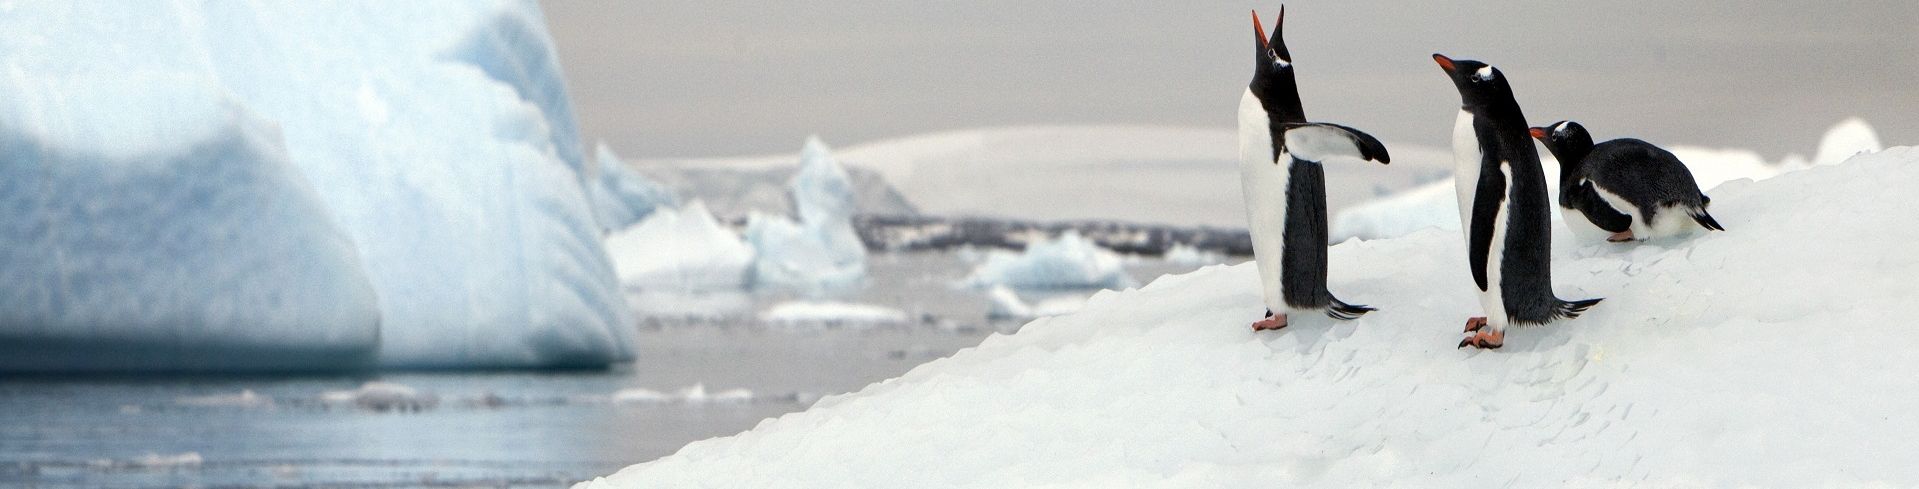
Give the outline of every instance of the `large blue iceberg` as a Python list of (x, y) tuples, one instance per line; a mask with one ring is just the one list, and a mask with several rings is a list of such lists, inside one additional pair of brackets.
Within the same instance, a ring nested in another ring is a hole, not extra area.
[(579, 134), (543, 16), (533, 1), (364, 1), (313, 2), (33, 2), (13, 4), (0, 25), (0, 218), (0, 370), (128, 370), (535, 367), (603, 365), (632, 359), (632, 331), (589, 199)]

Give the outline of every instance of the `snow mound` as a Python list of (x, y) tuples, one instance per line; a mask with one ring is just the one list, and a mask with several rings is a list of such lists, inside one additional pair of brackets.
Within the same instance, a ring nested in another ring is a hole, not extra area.
[(1084, 297), (1070, 295), (1044, 299), (1035, 304), (1030, 304), (1021, 298), (1016, 291), (1002, 285), (997, 285), (986, 292), (990, 303), (988, 317), (994, 319), (1028, 319), (1069, 314), (1083, 308), (1086, 302)]
[(1861, 118), (1854, 117), (1845, 120), (1830, 128), (1822, 137), (1812, 164), (1827, 165), (1839, 163), (1857, 154), (1881, 151), (1883, 147), (1873, 127)]
[(830, 301), (788, 301), (774, 305), (759, 315), (759, 320), (766, 323), (788, 325), (869, 325), (902, 323), (908, 321), (908, 315), (900, 310), (876, 305)]
[(612, 395), (611, 400), (616, 403), (649, 404), (730, 404), (749, 403), (756, 400), (755, 394), (750, 390), (739, 388), (709, 393), (703, 383), (696, 383), (695, 385), (670, 393), (641, 388), (632, 388), (619, 390)]
[(645, 218), (657, 209), (677, 207), (680, 201), (672, 190), (643, 176), (625, 163), (602, 141), (596, 148), (594, 161), (597, 174), (588, 189), (591, 195), (595, 212), (603, 230), (610, 232), (627, 228)]
[(381, 412), (391, 411), (414, 412), (430, 409), (438, 405), (439, 401), (438, 397), (428, 393), (423, 393), (409, 386), (388, 382), (372, 381), (364, 384), (358, 389), (349, 390), (329, 391), (320, 395), (320, 401), (327, 406), (350, 406), (362, 409)]
[(679, 209), (662, 209), (655, 211), (637, 225), (609, 236), (605, 241), (621, 282), (627, 286), (645, 289), (683, 290), (701, 290), (739, 288), (748, 284), (750, 267), (754, 261), (755, 251), (737, 235), (717, 222), (701, 201), (695, 201)]
[(1653, 243), (1574, 245), (1559, 231), (1554, 263), (1560, 296), (1607, 298), (1580, 320), (1514, 331), (1501, 351), (1457, 350), (1460, 323), (1479, 311), (1457, 233), (1426, 231), (1395, 239), (1343, 243), (1330, 249), (1336, 291), (1384, 309), (1349, 323), (1310, 317), (1277, 334), (1253, 334), (1246, 325), (1262, 313), (1255, 269), (1250, 263), (1164, 277), (1139, 290), (1099, 293), (1078, 313), (1045, 319), (856, 393), (822, 399), (805, 412), (789, 414), (736, 436), (695, 442), (673, 455), (575, 486), (584, 489), (640, 487), (1367, 487), (1750, 486), (1817, 487), (1919, 484), (1919, 467), (1898, 456), (1919, 436), (1919, 380), (1908, 308), (1919, 295), (1919, 256), (1908, 249), (1919, 236), (1919, 207), (1892, 204), (1919, 187), (1919, 149), (1897, 148), (1764, 181), (1728, 183), (1714, 196), (1716, 213), (1731, 231), (1706, 235), (1673, 249)]
[(276, 405), (275, 401), (270, 397), (259, 394), (250, 389), (243, 389), (241, 393), (182, 397), (175, 399), (175, 404), (186, 406), (205, 407), (260, 408), (270, 408)]
[(585, 165), (563, 81), (538, 4), (525, 0), (348, 1), (337, 2), (11, 3), (0, 24), (0, 51), (7, 61), (12, 138), (7, 161), (1, 180), (34, 191), (5, 193), (6, 220), (0, 344), (20, 346), (19, 337), (49, 342), (41, 355), (0, 354), (9, 369), (159, 369), (582, 366), (631, 360), (631, 328), (585, 187)]
[(1056, 239), (1035, 241), (1020, 253), (996, 250), (989, 252), (982, 263), (963, 281), (961, 285), (982, 289), (1002, 285), (1014, 288), (1036, 289), (1089, 288), (1123, 289), (1137, 284), (1123, 269), (1124, 261), (1115, 253), (1101, 247), (1071, 229)]
[(746, 235), (759, 255), (754, 267), (754, 280), (757, 285), (812, 290), (843, 288), (857, 283), (864, 278), (866, 270), (866, 251), (850, 220), (854, 213), (853, 187), (844, 171), (821, 140), (816, 135), (807, 140), (802, 151), (800, 169), (790, 181), (789, 189), (799, 221), (783, 217), (756, 213), (750, 216)]

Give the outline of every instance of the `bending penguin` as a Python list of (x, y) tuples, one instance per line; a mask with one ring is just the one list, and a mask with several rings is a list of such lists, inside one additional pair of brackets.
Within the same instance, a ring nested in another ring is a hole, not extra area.
[(1550, 209), (1543, 171), (1522, 112), (1500, 70), (1479, 61), (1454, 60), (1437, 53), (1432, 57), (1451, 78), (1462, 98), (1462, 107), (1454, 127), (1455, 182), (1463, 226), (1467, 233), (1468, 261), (1486, 316), (1468, 319), (1460, 346), (1490, 349), (1502, 347), (1506, 328), (1512, 325), (1539, 325), (1560, 319), (1575, 318), (1602, 299), (1564, 301), (1553, 295), (1550, 276)]
[(1240, 102), (1238, 116), (1242, 183), (1256, 263), (1263, 288), (1263, 300), (1268, 309), (1266, 317), (1252, 324), (1254, 330), (1273, 330), (1287, 327), (1289, 312), (1318, 311), (1338, 320), (1351, 320), (1377, 309), (1341, 302), (1326, 289), (1328, 240), (1323, 161), (1340, 157), (1388, 163), (1387, 149), (1374, 137), (1342, 125), (1306, 122), (1296, 88), (1290, 55), (1281, 37), (1284, 13), (1282, 6), (1280, 21), (1269, 41), (1255, 11), (1253, 15), (1256, 39), (1256, 64), (1254, 76)]
[(1530, 135), (1542, 142), (1561, 164), (1559, 205), (1564, 219), (1577, 235), (1589, 237), (1606, 236), (1607, 241), (1620, 242), (1670, 236), (1692, 231), (1694, 225), (1707, 230), (1725, 230), (1706, 210), (1711, 200), (1702, 193), (1686, 166), (1670, 152), (1641, 140), (1629, 138), (1616, 139), (1596, 144), (1584, 127), (1574, 121), (1561, 121), (1546, 127), (1530, 128)]

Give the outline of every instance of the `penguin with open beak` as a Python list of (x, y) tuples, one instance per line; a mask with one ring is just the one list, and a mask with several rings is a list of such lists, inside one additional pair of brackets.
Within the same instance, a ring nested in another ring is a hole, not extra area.
[(1261, 281), (1267, 316), (1251, 324), (1255, 331), (1286, 328), (1291, 312), (1317, 312), (1338, 320), (1356, 319), (1376, 308), (1349, 304), (1334, 297), (1327, 289), (1327, 214), (1323, 162), (1338, 159), (1389, 162), (1387, 150), (1377, 139), (1359, 130), (1336, 124), (1308, 122), (1304, 116), (1294, 77), (1292, 58), (1281, 36), (1284, 16), (1283, 6), (1273, 34), (1268, 38), (1255, 11), (1253, 17), (1256, 46), (1254, 75), (1240, 101), (1238, 120), (1242, 184), (1254, 254)]

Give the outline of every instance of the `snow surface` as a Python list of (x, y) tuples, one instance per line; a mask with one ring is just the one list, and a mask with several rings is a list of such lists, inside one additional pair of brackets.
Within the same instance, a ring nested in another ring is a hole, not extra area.
[(1133, 286), (1136, 282), (1125, 272), (1123, 258), (1069, 229), (1058, 238), (1033, 242), (1022, 252), (1017, 253), (1001, 250), (992, 250), (961, 284), (968, 287), (985, 289), (1000, 286), (1029, 289), (1098, 288), (1120, 289)]
[(602, 141), (595, 149), (594, 168), (597, 172), (588, 188), (596, 215), (603, 230), (609, 232), (626, 229), (660, 208), (670, 208), (679, 206), (679, 199), (671, 189), (642, 175), (626, 164)]
[(757, 213), (749, 218), (746, 236), (758, 254), (754, 267), (755, 285), (811, 290), (841, 289), (859, 283), (866, 274), (866, 251), (850, 220), (857, 211), (854, 207), (853, 187), (847, 175), (822, 141), (816, 136), (807, 140), (801, 154), (800, 168), (788, 185), (798, 220)]
[[(1401, 236), (1423, 229), (1459, 230), (1458, 199), (1451, 179), (1445, 179), (1358, 205), (1336, 213), (1331, 224), (1331, 239), (1336, 242), (1350, 238), (1373, 239)], [(1758, 153), (1748, 150), (1674, 146), (1667, 149), (1687, 165), (1701, 189), (1712, 195), (1716, 187), (1726, 182), (1742, 179), (1761, 180), (1810, 165), (1802, 156), (1789, 155), (1776, 162), (1769, 162)], [(1854, 118), (1841, 122), (1828, 130), (1820, 146), (1818, 164), (1831, 164), (1862, 151), (1876, 151), (1880, 149), (1873, 129), (1862, 120)], [(1541, 148), (1539, 155), (1548, 180), (1549, 194), (1557, 200), (1559, 165), (1550, 153)], [(1555, 211), (1551, 218), (1558, 222), (1563, 217)]]
[[(994, 127), (932, 133), (866, 143), (837, 149), (834, 154), (849, 167), (876, 171), (923, 214), (954, 217), (971, 216), (1049, 221), (1072, 220), (1109, 220), (1186, 226), (1199, 225), (1233, 228), (1245, 227), (1244, 204), (1240, 196), (1236, 136), (1234, 129), (1132, 125)], [(1329, 210), (1334, 210), (1449, 176), (1452, 165), (1449, 149), (1389, 142), (1394, 164), (1340, 164), (1326, 166)], [(766, 169), (790, 165), (791, 157), (784, 154), (730, 158), (686, 159), (639, 159), (644, 168), (676, 168), (709, 172), (724, 169)]]
[(1678, 243), (1572, 244), (1563, 230), (1555, 237), (1555, 276), (1559, 295), (1607, 299), (1578, 320), (1513, 331), (1502, 351), (1456, 350), (1462, 322), (1478, 310), (1458, 233), (1429, 230), (1394, 239), (1344, 243), (1331, 248), (1334, 288), (1384, 309), (1349, 323), (1308, 317), (1282, 332), (1255, 334), (1246, 326), (1263, 311), (1252, 265), (1218, 266), (1162, 278), (1139, 290), (1097, 293), (1079, 313), (1044, 319), (856, 393), (831, 397), (738, 435), (692, 443), (673, 455), (574, 486), (581, 489), (644, 487), (1578, 487), (1634, 485), (1657, 487), (1838, 487), (1919, 485), (1919, 468), (1908, 457), (1919, 434), (1919, 376), (1908, 310), (1919, 298), (1919, 256), (1908, 249), (1919, 236), (1919, 208), (1902, 202), (1919, 184), (1919, 150), (1907, 146), (1761, 181), (1725, 183), (1714, 196), (1716, 215), (1732, 230)]
[(776, 304), (759, 315), (759, 320), (764, 323), (786, 325), (842, 325), (863, 326), (902, 323), (909, 319), (907, 314), (897, 309), (877, 305), (831, 301), (796, 300)]
[(579, 136), (538, 4), (527, 0), (335, 1), (331, 2), (10, 2), (0, 23), (0, 61), (6, 68), (7, 161), (0, 168), (6, 208), (0, 257), (0, 344), (34, 353), (0, 351), (0, 369), (163, 369), (419, 367), (423, 368), (600, 365), (632, 358), (630, 323), (587, 196)]
[(732, 231), (719, 224), (699, 200), (678, 209), (660, 209), (653, 212), (636, 226), (616, 232), (606, 239), (606, 247), (613, 260), (621, 283), (629, 287), (654, 290), (706, 290), (745, 287), (749, 282), (756, 251)]

